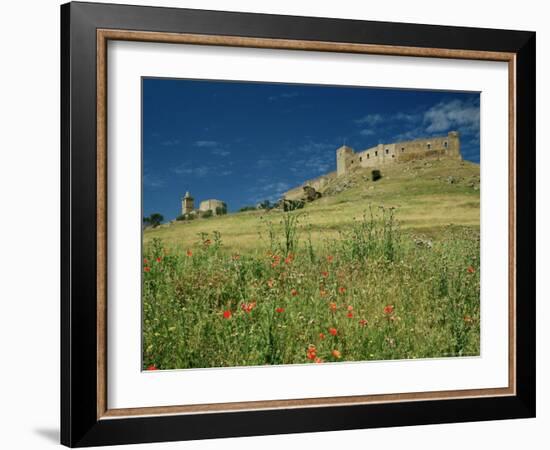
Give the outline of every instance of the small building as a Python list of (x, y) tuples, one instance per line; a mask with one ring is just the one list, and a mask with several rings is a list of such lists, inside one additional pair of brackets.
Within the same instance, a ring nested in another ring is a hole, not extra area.
[(220, 211), (226, 211), (227, 207), (225, 203), (222, 201), (214, 199), (209, 199), (200, 202), (199, 210), (202, 212), (207, 212), (205, 211), (211, 210), (213, 214), (213, 215), (217, 215), (219, 210)]
[(191, 213), (194, 211), (194, 200), (192, 196), (191, 198), (189, 191), (187, 191), (185, 195), (182, 199), (182, 205), (181, 214), (184, 215)]

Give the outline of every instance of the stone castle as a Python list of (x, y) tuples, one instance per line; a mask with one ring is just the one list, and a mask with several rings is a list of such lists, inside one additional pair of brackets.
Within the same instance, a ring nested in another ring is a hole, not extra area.
[(419, 139), (388, 144), (382, 144), (357, 152), (351, 147), (344, 145), (336, 150), (336, 156), (337, 170), (305, 182), (300, 186), (286, 192), (283, 198), (291, 200), (303, 197), (304, 187), (308, 186), (317, 190), (321, 190), (333, 179), (345, 175), (358, 168), (368, 168), (379, 169), (387, 165), (419, 159), (462, 159), (460, 148), (460, 137), (458, 131), (451, 131), (445, 136)]
[(194, 202), (194, 198), (190, 194), (188, 190), (185, 195), (182, 199), (181, 210), (181, 214), (182, 216), (190, 214), (199, 214), (211, 210), (213, 215), (217, 215), (221, 211), (226, 211), (227, 209), (226, 204), (222, 201), (214, 199), (210, 199), (202, 201), (199, 206), (198, 210), (195, 209)]

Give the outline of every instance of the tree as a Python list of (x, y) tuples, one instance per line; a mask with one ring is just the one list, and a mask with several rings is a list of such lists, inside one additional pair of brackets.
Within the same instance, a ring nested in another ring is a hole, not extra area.
[(157, 227), (164, 221), (164, 217), (161, 214), (157, 213), (153, 213), (147, 217), (143, 217), (143, 222), (145, 226)]

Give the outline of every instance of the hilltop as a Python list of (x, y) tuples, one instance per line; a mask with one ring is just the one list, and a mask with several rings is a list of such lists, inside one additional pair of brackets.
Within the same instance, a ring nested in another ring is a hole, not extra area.
[[(350, 226), (355, 219), (363, 215), (368, 208), (382, 206), (396, 208), (396, 218), (405, 232), (435, 240), (450, 227), (465, 227), (478, 233), (480, 220), (480, 166), (471, 162), (447, 159), (435, 160), (427, 159), (394, 164), (382, 168), (382, 178), (372, 182), (370, 168), (361, 168), (333, 179), (321, 190), (322, 198), (306, 204), (304, 208), (296, 211), (301, 217), (302, 231), (310, 234), (314, 245), (319, 245), (325, 237), (333, 237)], [(192, 221), (170, 223), (144, 232), (144, 243), (149, 242), (153, 238), (161, 238), (167, 246), (190, 248), (199, 240), (199, 233), (221, 232), (224, 248), (235, 253), (257, 249), (265, 235), (267, 222), (278, 223), (283, 212), (273, 211), (248, 211)]]

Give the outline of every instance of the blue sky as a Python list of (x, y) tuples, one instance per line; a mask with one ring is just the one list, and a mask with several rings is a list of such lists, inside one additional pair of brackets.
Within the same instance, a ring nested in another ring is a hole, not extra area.
[(202, 200), (213, 198), (225, 201), (231, 212), (266, 199), (275, 200), (285, 191), (309, 179), (336, 169), (335, 150), (345, 142), (356, 150), (362, 150), (378, 144), (446, 134), (450, 130), (460, 131), (463, 158), (479, 164), (479, 93), (285, 84), (143, 78), (143, 211), (145, 216), (158, 211), (169, 221), (180, 213), (181, 197), (189, 190), (197, 205)]

